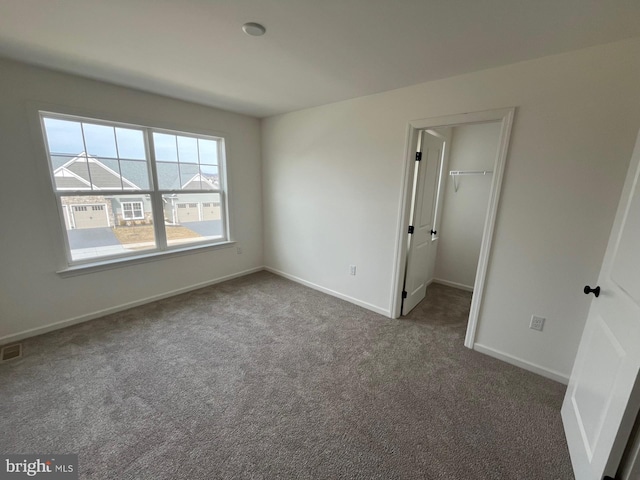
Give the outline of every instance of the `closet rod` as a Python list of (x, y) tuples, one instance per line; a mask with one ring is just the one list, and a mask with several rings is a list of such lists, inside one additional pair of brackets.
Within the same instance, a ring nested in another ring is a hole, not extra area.
[(493, 171), (481, 170), (470, 170), (468, 171), (451, 171), (450, 170), (449, 175), (453, 176), (466, 175), (484, 175), (493, 173)]
[(454, 188), (455, 192), (457, 192), (459, 187), (456, 177), (458, 176), (465, 175), (485, 175), (493, 173), (493, 171), (481, 170), (470, 170), (466, 171), (450, 171), (448, 175), (453, 176), (454, 184)]

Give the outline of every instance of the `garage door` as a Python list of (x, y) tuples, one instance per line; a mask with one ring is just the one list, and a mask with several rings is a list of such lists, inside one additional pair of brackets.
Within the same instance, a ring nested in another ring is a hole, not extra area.
[(220, 213), (220, 205), (215, 203), (209, 202), (211, 203), (202, 203), (202, 208), (203, 220), (218, 220), (221, 218)]
[(109, 223), (107, 213), (106, 205), (102, 204), (100, 205), (71, 205), (71, 209), (73, 217), (73, 221), (76, 229), (91, 228), (108, 227)]
[(177, 218), (179, 223), (191, 222), (195, 222), (200, 220), (199, 215), (198, 203), (177, 203)]

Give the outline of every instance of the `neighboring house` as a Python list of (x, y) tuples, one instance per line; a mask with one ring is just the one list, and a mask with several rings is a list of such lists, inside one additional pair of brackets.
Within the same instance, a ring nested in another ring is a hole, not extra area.
[[(148, 190), (149, 184), (148, 164), (144, 161), (110, 159), (100, 158), (82, 152), (74, 157), (52, 156), (53, 174), (58, 191), (76, 191), (89, 190), (95, 191), (97, 195), (87, 196), (61, 196), (64, 219), (67, 229), (93, 228), (148, 224), (153, 222), (150, 198), (147, 194), (131, 195), (132, 192)], [(165, 223), (173, 224), (220, 219), (220, 201), (211, 201), (210, 196), (204, 200), (201, 193), (168, 193), (163, 195)], [(219, 188), (219, 175), (204, 175), (197, 164), (187, 164), (167, 163), (158, 168), (158, 183), (166, 190), (194, 191), (215, 190)], [(102, 190), (122, 190), (124, 195), (99, 195)]]

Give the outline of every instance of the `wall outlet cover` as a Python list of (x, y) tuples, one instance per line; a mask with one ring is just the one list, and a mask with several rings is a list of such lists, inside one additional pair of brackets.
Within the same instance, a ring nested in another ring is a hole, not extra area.
[(544, 324), (546, 319), (543, 317), (535, 316), (535, 315), (531, 317), (530, 328), (538, 331), (542, 331), (544, 326)]

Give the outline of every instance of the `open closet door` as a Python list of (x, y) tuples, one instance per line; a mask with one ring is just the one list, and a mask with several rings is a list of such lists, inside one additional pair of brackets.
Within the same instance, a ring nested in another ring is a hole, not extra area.
[(413, 206), (413, 213), (411, 221), (413, 233), (409, 235), (409, 241), (405, 282), (405, 288), (406, 296), (403, 301), (402, 314), (406, 315), (425, 297), (429, 274), (433, 269), (428, 267), (431, 260), (430, 250), (432, 246), (432, 234), (435, 202), (437, 191), (437, 184), (444, 142), (443, 140), (425, 132), (421, 132), (421, 160), (417, 162), (414, 185)]
[(576, 480), (600, 480), (605, 476), (614, 477), (640, 405), (640, 398), (637, 380), (640, 367), (640, 188), (638, 181), (640, 170), (640, 135), (631, 162), (599, 278), (595, 292), (585, 288), (585, 292), (594, 295), (562, 408), (562, 416)]

